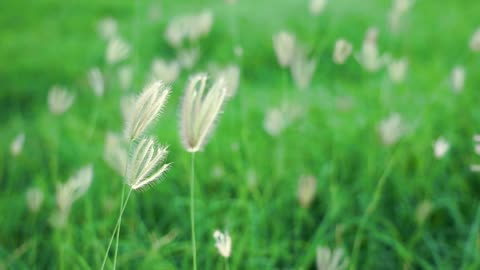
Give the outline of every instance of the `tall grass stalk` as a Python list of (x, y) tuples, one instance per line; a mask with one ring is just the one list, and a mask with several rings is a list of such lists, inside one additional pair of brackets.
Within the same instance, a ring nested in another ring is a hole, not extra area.
[(190, 212), (191, 234), (192, 250), (193, 254), (193, 269), (195, 270), (197, 269), (196, 252), (196, 246), (195, 225), (195, 200), (194, 196), (195, 192), (194, 193), (195, 173), (195, 165), (194, 167), (195, 152), (192, 152), (191, 157), (191, 169), (190, 190)]

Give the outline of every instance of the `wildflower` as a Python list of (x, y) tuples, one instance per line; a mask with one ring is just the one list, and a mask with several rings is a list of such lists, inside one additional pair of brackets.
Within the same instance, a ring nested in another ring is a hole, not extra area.
[(406, 74), (408, 66), (408, 62), (406, 59), (402, 58), (401, 59), (395, 60), (391, 60), (388, 65), (388, 72), (391, 80), (395, 83), (399, 83), (404, 81)]
[(130, 46), (126, 41), (119, 37), (114, 37), (116, 38), (111, 39), (108, 43), (106, 51), (106, 60), (108, 64), (114, 64), (119, 62), (125, 59), (129, 56), (131, 50)]
[(317, 247), (316, 258), (317, 270), (342, 270), (347, 268), (348, 264), (348, 259), (344, 258), (344, 253), (343, 249), (339, 248), (334, 249), (333, 251), (327, 247)]
[(227, 232), (223, 233), (219, 230), (215, 230), (213, 236), (215, 240), (215, 246), (220, 254), (222, 256), (225, 258), (229, 258), (231, 254), (232, 245), (232, 241), (231, 238)]
[(132, 81), (133, 76), (133, 72), (131, 66), (127, 65), (120, 67), (118, 71), (118, 75), (120, 87), (125, 91), (130, 89)]
[(120, 175), (124, 176), (124, 172), (126, 167), (128, 154), (125, 140), (121, 136), (111, 132), (107, 132), (105, 141), (104, 152), (103, 157), (107, 164), (113, 169)]
[(463, 90), (465, 82), (465, 77), (466, 77), (465, 73), (466, 73), (464, 68), (461, 66), (455, 66), (453, 70), (451, 76), (451, 80), (452, 88), (453, 92), (458, 94), (459, 93)]
[(310, 0), (309, 7), (310, 13), (315, 16), (317, 16), (324, 11), (325, 8), (327, 4), (327, 0)]
[(167, 26), (165, 33), (165, 37), (168, 43), (173, 47), (178, 48), (182, 45), (184, 40), (187, 39), (191, 42), (195, 41), (202, 37), (206, 36), (211, 30), (213, 23), (213, 15), (211, 11), (205, 10), (198, 14), (190, 15), (178, 16), (171, 20)]
[(180, 131), (184, 147), (190, 152), (196, 152), (202, 149), (207, 140), (207, 136), (212, 132), (214, 124), (220, 112), (226, 97), (226, 87), (223, 79), (218, 79), (208, 91), (205, 91), (207, 79), (207, 74), (198, 74), (191, 77), (183, 98), (180, 117)]
[(93, 90), (95, 95), (99, 97), (103, 96), (104, 90), (104, 83), (103, 76), (99, 68), (95, 68), (91, 69), (88, 74), (88, 77), (89, 83)]
[(307, 59), (306, 53), (302, 49), (297, 49), (295, 56), (292, 60), (291, 65), (291, 73), (294, 80), (298, 88), (302, 90), (309, 86), (311, 80), (314, 72), (316, 68), (316, 61), (313, 59)]
[(20, 133), (15, 137), (10, 146), (10, 152), (13, 157), (18, 156), (22, 151), (25, 139), (25, 133)]
[(377, 45), (378, 31), (377, 29), (372, 27), (367, 30), (363, 44), (361, 52), (356, 54), (355, 56), (357, 60), (366, 70), (370, 72), (374, 72), (381, 68), (385, 61), (385, 56), (380, 56)]
[(473, 34), (469, 44), (470, 49), (474, 52), (480, 52), (480, 28), (479, 28), (475, 30), (474, 34)]
[(62, 114), (67, 110), (68, 110), (73, 103), (75, 96), (69, 93), (66, 88), (61, 86), (55, 85), (50, 90), (48, 94), (48, 104), (50, 112), (56, 115), (58, 115)]
[(343, 39), (340, 39), (336, 41), (335, 46), (333, 57), (333, 59), (334, 63), (339, 64), (344, 64), (350, 55), (352, 51), (353, 47), (352, 46), (347, 40)]
[(193, 68), (193, 67), (197, 62), (199, 58), (200, 54), (200, 52), (199, 48), (194, 47), (196, 48), (186, 49), (182, 49), (177, 52), (177, 60), (182, 68), (189, 69)]
[(125, 131), (126, 138), (130, 141), (137, 139), (149, 126), (154, 121), (161, 111), (167, 99), (171, 89), (160, 81), (156, 81), (147, 85), (135, 102), (132, 113), (127, 119)]
[(176, 80), (179, 75), (180, 71), (180, 64), (176, 61), (167, 62), (162, 59), (154, 59), (153, 63), (152, 64), (152, 71), (151, 71), (153, 79), (161, 80), (168, 84), (172, 83)]
[(388, 17), (390, 29), (395, 32), (398, 31), (401, 22), (401, 18), (407, 13), (409, 9), (413, 6), (414, 0), (394, 0), (393, 5), (389, 13), (389, 17)]
[(98, 25), (97, 29), (101, 37), (105, 40), (110, 40), (116, 37), (118, 33), (118, 28), (117, 21), (111, 17), (106, 17), (99, 22)]
[(263, 126), (265, 130), (269, 135), (274, 136), (278, 136), (284, 129), (287, 125), (282, 111), (278, 108), (273, 108), (267, 111)]
[(32, 213), (37, 213), (41, 207), (41, 206), (43, 202), (44, 196), (43, 192), (38, 188), (36, 187), (32, 187), (27, 190), (26, 195), (27, 206)]
[(398, 113), (392, 113), (388, 118), (381, 121), (379, 127), (379, 131), (383, 144), (388, 145), (392, 145), (396, 143), (405, 133), (406, 129), (401, 117)]
[(162, 164), (168, 153), (167, 148), (156, 144), (153, 138), (148, 137), (146, 138), (142, 138), (134, 150), (131, 160), (127, 166), (126, 179), (127, 184), (134, 190), (143, 188), (152, 184), (163, 174), (168, 170), (170, 164)]
[(447, 140), (442, 137), (439, 137), (435, 142), (433, 145), (434, 152), (434, 156), (438, 159), (439, 159), (445, 156), (445, 155), (448, 151), (450, 147), (450, 145)]
[(236, 92), (238, 88), (240, 77), (240, 70), (238, 66), (234, 65), (229, 65), (222, 70), (217, 74), (217, 78), (221, 78), (225, 81), (227, 92), (226, 94), (227, 98), (231, 98), (231, 97), (235, 96)]
[(308, 208), (314, 199), (316, 193), (317, 181), (314, 176), (308, 175), (304, 175), (302, 176), (301, 176), (298, 183), (297, 196), (298, 200), (302, 208)]
[(282, 31), (273, 37), (273, 46), (279, 63), (281, 67), (286, 67), (290, 65), (293, 60), (295, 52), (296, 46), (296, 39), (294, 35), (286, 31)]

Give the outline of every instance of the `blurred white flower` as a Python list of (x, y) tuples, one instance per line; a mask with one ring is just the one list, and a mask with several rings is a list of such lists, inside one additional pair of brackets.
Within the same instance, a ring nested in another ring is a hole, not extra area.
[(232, 241), (230, 236), (227, 232), (223, 233), (219, 230), (215, 230), (213, 236), (215, 240), (215, 246), (220, 254), (222, 256), (225, 258), (229, 258), (231, 254), (232, 245)]
[(458, 93), (462, 92), (463, 88), (464, 88), (465, 80), (466, 75), (465, 68), (461, 66), (457, 66), (452, 70), (451, 79), (451, 83), (453, 92), (458, 94)]
[(101, 37), (105, 40), (110, 40), (116, 37), (118, 33), (118, 27), (117, 22), (114, 18), (110, 17), (107, 17), (101, 20), (100, 20), (98, 24), (97, 29)]
[(471, 38), (469, 45), (470, 49), (474, 52), (480, 52), (480, 28), (476, 29)]
[(177, 61), (166, 62), (165, 60), (161, 59), (154, 59), (152, 65), (151, 69), (152, 77), (157, 80), (161, 80), (169, 84), (173, 83), (178, 77), (180, 73), (181, 70), (180, 65)]
[(177, 60), (182, 68), (189, 69), (193, 68), (193, 67), (197, 62), (200, 56), (200, 51), (198, 47), (194, 47), (196, 48), (186, 49), (181, 49), (177, 51)]
[(211, 177), (215, 179), (219, 179), (225, 176), (225, 172), (224, 168), (221, 164), (217, 164), (212, 168)]
[(332, 251), (329, 247), (317, 247), (316, 258), (317, 270), (342, 270), (347, 268), (348, 264), (348, 259), (344, 257), (344, 252), (342, 248), (337, 248)]
[(388, 67), (388, 71), (390, 79), (395, 83), (400, 83), (404, 81), (405, 79), (408, 67), (408, 63), (407, 59), (403, 58), (399, 59), (393, 59), (389, 62)]
[(197, 14), (189, 15), (178, 16), (172, 19), (168, 24), (165, 33), (165, 37), (168, 43), (173, 47), (178, 48), (182, 45), (184, 40), (187, 39), (191, 42), (197, 41), (198, 39), (207, 35), (210, 33), (213, 23), (213, 15), (210, 10), (206, 10)]
[(104, 92), (104, 81), (103, 76), (99, 68), (95, 67), (90, 70), (88, 74), (88, 79), (90, 86), (93, 90), (94, 94), (98, 97), (99, 97), (103, 96)]
[(240, 70), (238, 66), (233, 64), (229, 65), (218, 72), (216, 75), (217, 78), (221, 78), (225, 81), (227, 93), (226, 92), (227, 98), (230, 98), (234, 96), (235, 96), (237, 90), (239, 85), (240, 75)]
[(347, 40), (343, 39), (340, 39), (336, 41), (333, 55), (333, 59), (334, 63), (339, 64), (344, 64), (352, 52), (353, 48), (351, 44)]
[(134, 104), (135, 106), (136, 96), (134, 95), (125, 95), (127, 96), (122, 96), (120, 102), (120, 107), (123, 119), (123, 122), (126, 123), (129, 119), (129, 118), (133, 113), (134, 108), (135, 109)]
[(26, 195), (26, 199), (27, 205), (29, 209), (32, 213), (37, 213), (41, 207), (44, 199), (44, 194), (39, 188), (35, 187), (31, 187), (27, 190)]
[(22, 132), (15, 137), (10, 146), (10, 152), (13, 157), (18, 156), (22, 151), (25, 139), (25, 133)]
[(370, 27), (367, 31), (364, 39), (361, 52), (355, 54), (355, 57), (360, 64), (369, 72), (374, 72), (378, 70), (385, 64), (386, 60), (386, 56), (381, 56), (379, 52), (377, 44), (378, 34), (378, 29), (375, 27)]
[(311, 175), (303, 175), (299, 178), (298, 183), (297, 194), (297, 198), (302, 208), (308, 208), (311, 204), (315, 197), (317, 185), (317, 181), (315, 177)]
[(75, 97), (74, 95), (69, 93), (66, 88), (61, 86), (55, 85), (49, 90), (48, 97), (48, 104), (50, 112), (56, 115), (58, 115), (62, 114), (67, 110), (68, 110), (73, 103)]
[(125, 65), (121, 67), (120, 67), (118, 71), (118, 76), (120, 87), (125, 91), (129, 90), (131, 86), (133, 77), (133, 71), (131, 66), (129, 65)]
[(309, 5), (309, 10), (312, 15), (317, 16), (323, 12), (327, 4), (327, 0), (310, 0)]
[(119, 135), (112, 132), (107, 132), (105, 142), (103, 157), (106, 163), (121, 176), (124, 176), (126, 167), (127, 161), (128, 156), (126, 143), (123, 137)]
[(108, 64), (115, 64), (125, 59), (129, 56), (131, 50), (130, 46), (126, 41), (119, 37), (114, 37), (116, 38), (111, 39), (108, 43), (105, 56)]
[(391, 31), (395, 32), (399, 30), (401, 22), (402, 17), (404, 16), (413, 5), (415, 0), (394, 0), (393, 5), (389, 13), (389, 24)]
[(286, 126), (286, 122), (282, 111), (278, 108), (273, 108), (269, 110), (268, 110), (265, 117), (263, 125), (265, 130), (269, 135), (273, 136), (277, 136), (283, 131)]
[(379, 125), (379, 131), (382, 142), (386, 145), (392, 145), (396, 143), (404, 134), (406, 132), (406, 128), (404, 123), (399, 113), (393, 113), (387, 118), (381, 121)]
[(450, 145), (446, 139), (442, 137), (439, 137), (434, 143), (433, 145), (434, 155), (437, 159), (443, 158), (446, 154), (448, 151), (450, 147)]
[(299, 90), (303, 90), (308, 87), (311, 81), (316, 68), (316, 59), (308, 59), (306, 53), (303, 49), (297, 48), (296, 52), (291, 64), (290, 70), (295, 83)]
[(277, 59), (281, 67), (286, 67), (290, 66), (295, 54), (296, 48), (296, 40), (295, 36), (291, 33), (283, 31), (273, 36), (273, 45), (275, 53), (276, 53)]

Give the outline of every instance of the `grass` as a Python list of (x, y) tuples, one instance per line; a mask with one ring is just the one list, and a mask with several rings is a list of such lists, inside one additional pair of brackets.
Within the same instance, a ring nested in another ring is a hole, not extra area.
[[(105, 131), (120, 131), (123, 125), (119, 105), (122, 90), (108, 86), (104, 98), (98, 102), (87, 85), (86, 72), (93, 66), (104, 68), (104, 43), (96, 34), (96, 23), (103, 17), (112, 16), (118, 20), (121, 32), (134, 47), (130, 61), (135, 69), (133, 93), (141, 90), (153, 57), (174, 58), (174, 52), (162, 38), (166, 23), (175, 15), (211, 8), (215, 16), (213, 31), (200, 42), (202, 56), (194, 71), (206, 70), (209, 61), (240, 64), (242, 78), (237, 96), (226, 105), (215, 132), (204, 152), (196, 156), (196, 233), (199, 269), (224, 269), (224, 262), (215, 249), (212, 234), (215, 229), (227, 230), (234, 241), (230, 269), (314, 269), (316, 246), (343, 247), (354, 269), (480, 269), (480, 184), (478, 174), (469, 171), (469, 166), (480, 161), (474, 153), (472, 138), (480, 126), (479, 55), (468, 50), (468, 42), (478, 23), (480, 4), (475, 1), (418, 1), (406, 17), (403, 30), (395, 36), (387, 30), (387, 16), (391, 1), (332, 1), (324, 14), (317, 18), (308, 15), (307, 1), (242, 1), (231, 7), (220, 1), (162, 1), (160, 21), (148, 21), (147, 11), (154, 1), (87, 1), (77, 2), (45, 0), (27, 2), (7, 0), (0, 2), (0, 104), (1, 108), (0, 201), (0, 269), (99, 269), (117, 216), (123, 180), (102, 160)], [(117, 265), (121, 269), (191, 269), (189, 198), (190, 156), (180, 145), (177, 118), (179, 103), (189, 72), (184, 71), (173, 85), (173, 93), (153, 133), (161, 143), (170, 145), (169, 161), (174, 164), (166, 177), (156, 186), (144, 192), (133, 192), (123, 217)], [(333, 65), (331, 55), (335, 39), (345, 37), (359, 50), (366, 29), (373, 24), (380, 28), (379, 48), (397, 57), (406, 56), (409, 60), (408, 77), (402, 85), (392, 84), (385, 69), (370, 75), (351, 57), (344, 66)], [(272, 35), (283, 28), (292, 31), (313, 50), (318, 66), (310, 88), (301, 93), (278, 66), (272, 47)], [(66, 180), (74, 171), (90, 162), (94, 163), (94, 180), (88, 193), (74, 204), (67, 227), (61, 231), (48, 225), (48, 217), (55, 208), (55, 182)], [(262, 129), (266, 110), (281, 103), (284, 88), (287, 100), (301, 105), (306, 113), (277, 137), (271, 137)], [(390, 147), (382, 145), (377, 133), (377, 124), (393, 112), (401, 113), (410, 130), (400, 142)], [(52, 117), (46, 105), (48, 89), (58, 83), (68, 86), (78, 96), (72, 108), (60, 117)], [(296, 198), (297, 179), (303, 174), (313, 174), (318, 180), (316, 199), (309, 209), (300, 208)], [(26, 189), (34, 185), (40, 187), (46, 196), (42, 209), (35, 216), (29, 213), (25, 200)], [(467, 69), (465, 90), (457, 96), (449, 88), (450, 71), (458, 63)], [(438, 161), (433, 155), (432, 142), (442, 135), (453, 145), (445, 158)], [(27, 133), (23, 153), (14, 159), (9, 155), (9, 143), (21, 131)], [(425, 199), (434, 205), (431, 214), (421, 226), (415, 218), (417, 207)], [(92, 138), (87, 137), (94, 115), (93, 105), (96, 101), (101, 105)], [(349, 111), (339, 111), (335, 102), (344, 97), (350, 98), (353, 105)], [(166, 235), (177, 237), (157, 249), (154, 244)], [(244, 48), (244, 57), (235, 58), (233, 48), (238, 43)], [(217, 166), (223, 167), (224, 175), (219, 178), (211, 176)], [(248, 184), (253, 171), (256, 176), (256, 185)]]

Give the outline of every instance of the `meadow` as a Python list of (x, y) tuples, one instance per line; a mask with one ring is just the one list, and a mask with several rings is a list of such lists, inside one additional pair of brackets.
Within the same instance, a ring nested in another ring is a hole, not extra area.
[[(107, 251), (106, 269), (192, 269), (190, 180), (194, 176), (197, 269), (309, 269), (326, 270), (349, 269), (480, 269), (480, 166), (480, 138), (475, 135), (480, 132), (480, 2), (471, 0), (401, 0), (335, 1), (301, 0), (263, 1), (243, 0), (213, 1), (137, 0), (71, 1), (45, 0), (26, 1), (0, 0), (0, 203), (0, 269), (101, 269)], [(169, 170), (151, 186), (132, 191), (124, 210), (118, 244), (118, 259), (114, 259), (116, 240), (108, 253), (107, 246), (116, 224), (126, 188), (130, 185), (122, 170), (133, 151), (116, 148), (132, 110), (132, 100), (155, 78), (171, 86), (171, 92), (156, 123), (146, 133), (168, 149)], [(225, 80), (228, 96), (202, 150), (193, 155), (186, 150), (181, 134), (182, 106), (189, 83), (199, 71), (208, 73), (207, 91), (220, 78)], [(231, 238), (231, 246), (219, 248), (217, 229)]]

